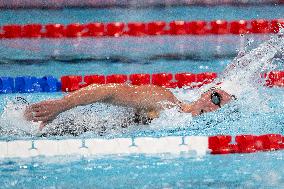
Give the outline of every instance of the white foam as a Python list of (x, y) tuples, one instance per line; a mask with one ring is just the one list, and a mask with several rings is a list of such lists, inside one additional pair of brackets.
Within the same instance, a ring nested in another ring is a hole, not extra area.
[(8, 101), (0, 117), (1, 129), (5, 132), (17, 134), (27, 134), (36, 135), (39, 131), (39, 127), (40, 123), (38, 122), (31, 122), (26, 120), (24, 116), (24, 112), (26, 107), (25, 105), (15, 104), (10, 101)]
[[(284, 40), (282, 35), (278, 37), (274, 37), (268, 41), (262, 44), (245, 55), (243, 57), (235, 59), (231, 65), (224, 71), (223, 78), (223, 84), (221, 84), (221, 88), (233, 94), (240, 95), (245, 92), (251, 89), (249, 87), (259, 86), (260, 79), (260, 73), (264, 71), (269, 71), (274, 68), (272, 61), (275, 56), (280, 53), (284, 54), (281, 49), (284, 48)], [(229, 68), (234, 66), (236, 68)]]
[(152, 121), (150, 125), (149, 126), (153, 129), (162, 129), (160, 128), (166, 129), (179, 128), (188, 127), (193, 118), (191, 114), (187, 113), (179, 112), (177, 107), (173, 107), (175, 108), (167, 109), (166, 109), (160, 112), (160, 116)]
[[(260, 78), (261, 72), (265, 71), (269, 71), (276, 68), (273, 64), (273, 59), (280, 54), (283, 58), (283, 54), (284, 42), (283, 35), (279, 34), (279, 35), (271, 37), (271, 39), (263, 43), (256, 48), (246, 53), (242, 52), (240, 56), (236, 57), (226, 68), (222, 74), (211, 84), (202, 87), (199, 91), (203, 92), (207, 90), (212, 87), (218, 87), (235, 96), (239, 97), (257, 88), (263, 84)], [(222, 83), (218, 85), (218, 83)]]

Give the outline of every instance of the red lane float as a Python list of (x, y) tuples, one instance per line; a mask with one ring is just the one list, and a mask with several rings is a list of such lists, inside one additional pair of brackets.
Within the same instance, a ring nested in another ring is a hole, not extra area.
[(51, 38), (61, 38), (65, 36), (65, 32), (64, 25), (60, 24), (48, 24), (44, 26), (45, 30), (46, 31), (44, 31), (42, 36), (44, 37)]
[(21, 36), (22, 30), (22, 26), (20, 25), (4, 25), (2, 28), (3, 32), (2, 37), (5, 38), (20, 38)]
[(175, 79), (177, 80), (177, 84), (180, 88), (184, 86), (199, 87), (205, 84), (211, 83), (216, 77), (217, 79), (217, 73), (212, 73), (208, 72), (206, 73), (193, 74), (191, 73), (180, 73), (175, 75)]
[(166, 27), (167, 23), (163, 21), (154, 21), (156, 22), (151, 22), (147, 23), (147, 34), (150, 35), (162, 35), (166, 34)]
[(70, 24), (66, 26), (65, 32), (65, 36), (67, 37), (71, 37), (71, 38), (75, 37), (79, 37), (83, 36), (83, 32), (85, 28), (84, 26), (78, 23), (73, 23), (75, 24)]
[(201, 21), (195, 21), (189, 22), (190, 32), (189, 32), (190, 34), (199, 35), (203, 35), (208, 34), (208, 30), (209, 31), (207, 22), (205, 21), (199, 20)]
[(229, 30), (228, 26), (228, 22), (225, 20), (218, 20), (216, 21), (212, 21), (210, 22), (211, 28), (211, 32), (209, 33), (216, 34), (228, 34), (230, 30)]
[(80, 84), (82, 81), (82, 76), (64, 76), (62, 77), (61, 78), (61, 87), (62, 91), (67, 92), (69, 92), (77, 90), (80, 88)]
[(106, 83), (126, 83), (128, 78), (128, 76), (123, 74), (112, 74), (114, 75), (110, 75), (106, 76)]
[(280, 29), (280, 28), (284, 28), (284, 19), (275, 19), (277, 20), (272, 20), (270, 24), (271, 24), (270, 27), (270, 32), (273, 33), (278, 33)]
[(37, 38), (41, 37), (42, 33), (41, 35), (42, 25), (38, 24), (27, 24), (29, 25), (24, 25), (22, 28), (22, 37), (29, 38)]
[(189, 32), (190, 28), (189, 23), (184, 21), (173, 21), (169, 23), (169, 34), (176, 35), (183, 35), (191, 33)]
[(177, 73), (179, 74), (175, 74), (175, 78), (177, 81), (177, 86), (180, 88), (184, 86), (192, 86), (193, 83), (196, 82), (196, 75), (192, 73)]
[[(120, 74), (106, 75), (108, 76), (100, 75), (88, 75), (84, 77), (84, 83), (82, 83), (82, 76), (64, 76), (61, 78), (62, 84), (62, 91), (73, 91), (91, 84), (120, 83), (130, 83), (134, 85), (141, 85), (152, 84), (169, 88), (173, 88), (180, 87), (178, 88), (187, 87), (194, 88), (203, 86), (212, 82), (217, 77), (217, 73), (209, 72), (204, 73), (200, 73), (196, 74), (192, 73), (179, 73), (175, 74), (167, 73), (156, 73), (151, 75), (149, 74), (134, 74), (128, 75)], [(269, 87), (284, 87), (284, 71), (272, 71), (262, 75), (265, 79), (265, 85)]]
[(232, 136), (228, 135), (226, 135), (210, 136), (208, 140), (208, 147), (211, 151), (211, 154), (220, 154), (241, 153), (251, 153), (261, 151), (272, 151), (277, 150), (284, 149), (284, 137), (280, 134), (265, 134), (260, 136), (252, 135), (238, 135), (234, 138), (236, 143), (231, 143), (232, 139)]
[(134, 85), (146, 85), (151, 83), (150, 74), (131, 74), (129, 78), (130, 79), (130, 83)]
[(278, 33), (280, 28), (284, 26), (284, 19), (264, 20), (266, 19), (257, 19), (253, 20), (235, 20), (231, 21), (223, 20), (203, 21), (205, 20), (181, 21), (172, 21), (168, 23), (163, 21), (141, 22), (134, 22), (126, 23), (122, 22), (104, 23), (87, 23), (89, 24), (72, 23), (67, 25), (57, 24), (49, 24), (45, 25), (39, 24), (15, 25), (16, 24), (2, 26), (0, 33), (1, 38), (36, 38), (40, 37), (55, 38), (69, 37), (67, 38), (86, 37), (95, 37), (106, 36), (110, 37), (131, 36), (140, 37), (145, 36), (168, 35), (218, 35), (231, 34), (235, 35), (242, 34), (259, 34)]
[(109, 36), (118, 37), (123, 35), (124, 33), (125, 24), (121, 22), (116, 22), (112, 23), (108, 23), (106, 26), (106, 35)]
[(105, 34), (105, 27), (103, 23), (90, 23), (85, 25), (84, 26), (84, 30), (85, 32), (83, 34), (84, 37), (97, 37), (104, 36)]
[(280, 134), (265, 134), (267, 135), (262, 135), (256, 138), (257, 148), (257, 150), (261, 150), (265, 151), (272, 150), (277, 150), (281, 149), (283, 144), (282, 137)]
[(258, 148), (258, 142), (256, 142), (257, 136), (251, 135), (240, 135), (235, 137), (235, 141), (237, 142), (237, 146), (236, 150), (237, 150), (236, 152), (244, 153), (248, 153), (255, 152), (258, 150), (261, 150), (261, 148)]
[(84, 81), (87, 85), (94, 84), (105, 84), (106, 80), (105, 82), (105, 76), (103, 75), (86, 75), (88, 76), (84, 76)]
[(173, 76), (173, 74), (169, 73), (158, 73), (156, 74), (152, 74), (152, 84), (165, 87), (170, 88), (174, 88), (178, 85), (176, 84), (178, 83), (172, 82)]
[(265, 74), (264, 73), (264, 77), (266, 80), (266, 85), (269, 87), (277, 86), (279, 87), (283, 87), (284, 85), (284, 72), (282, 71), (273, 71), (269, 72)]
[(234, 34), (244, 34), (249, 32), (248, 27), (248, 22), (245, 20), (239, 20), (237, 21), (233, 21), (229, 23), (229, 33)]
[(127, 24), (128, 30), (127, 34), (131, 36), (142, 36), (146, 35), (146, 24), (141, 22), (131, 22)]
[(251, 33), (269, 33), (270, 31), (270, 24), (268, 20), (258, 19), (260, 20), (252, 20), (251, 23)]
[(208, 138), (208, 147), (211, 151), (212, 154), (227, 154), (231, 152), (232, 150), (231, 146), (229, 144), (231, 141), (232, 137), (228, 135), (221, 135), (217, 136), (212, 136)]

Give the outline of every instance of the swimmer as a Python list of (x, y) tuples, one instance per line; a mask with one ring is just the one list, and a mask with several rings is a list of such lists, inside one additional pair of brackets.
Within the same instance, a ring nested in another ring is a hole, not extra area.
[(242, 90), (242, 85), (250, 84), (253, 77), (258, 78), (261, 71), (266, 67), (271, 64), (273, 58), (278, 57), (282, 57), (283, 53), (283, 49), (284, 41), (282, 32), (276, 36), (265, 42), (247, 53), (242, 53), (229, 64), (222, 74), (218, 81), (214, 82), (212, 86), (217, 86), (220, 81), (222, 82), (221, 87), (217, 88), (212, 88), (201, 94), (201, 97), (192, 103), (188, 103), (178, 100), (170, 90), (159, 86), (151, 85), (146, 85), (138, 86), (127, 84), (109, 84), (99, 85), (93, 84), (72, 93), (71, 93), (60, 99), (48, 100), (33, 104), (27, 107), (25, 111), (25, 118), (30, 121), (40, 122), (40, 131), (47, 124), (53, 121), (60, 113), (79, 106), (100, 102), (132, 108), (136, 111), (135, 116), (139, 118), (142, 117), (145, 121), (138, 120), (139, 123), (148, 123), (153, 119), (159, 117), (160, 112), (165, 109), (176, 107), (182, 112), (187, 113), (191, 113), (193, 117), (205, 113), (215, 111), (231, 101), (231, 100), (235, 98), (234, 95), (241, 96), (246, 91)]
[(101, 85), (93, 84), (71, 93), (60, 99), (47, 100), (30, 105), (25, 109), (25, 116), (28, 121), (41, 122), (40, 126), (40, 130), (42, 130), (46, 124), (51, 122), (61, 113), (73, 108), (98, 102), (133, 108), (136, 116), (146, 118), (147, 121), (142, 121), (145, 125), (155, 118), (159, 117), (160, 110), (161, 111), (168, 108), (178, 107), (179, 111), (192, 114), (193, 116), (197, 116), (209, 112), (215, 111), (231, 101), (234, 97), (223, 90), (215, 88), (213, 88), (202, 94), (199, 99), (191, 103), (186, 103), (177, 99), (171, 91), (163, 87), (152, 85), (143, 85), (139, 86), (128, 84), (105, 84)]

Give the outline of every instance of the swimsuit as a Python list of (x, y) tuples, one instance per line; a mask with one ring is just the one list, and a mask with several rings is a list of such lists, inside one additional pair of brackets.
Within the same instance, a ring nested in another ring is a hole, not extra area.
[(136, 113), (134, 115), (133, 122), (137, 124), (149, 125), (153, 119), (154, 118), (151, 118), (145, 115), (141, 115)]

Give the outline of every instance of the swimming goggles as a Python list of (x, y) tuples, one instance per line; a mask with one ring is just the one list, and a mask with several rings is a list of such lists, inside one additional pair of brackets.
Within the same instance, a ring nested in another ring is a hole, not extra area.
[(221, 96), (218, 92), (214, 91), (211, 93), (211, 102), (216, 105), (220, 107), (221, 109), (221, 101), (222, 97)]

